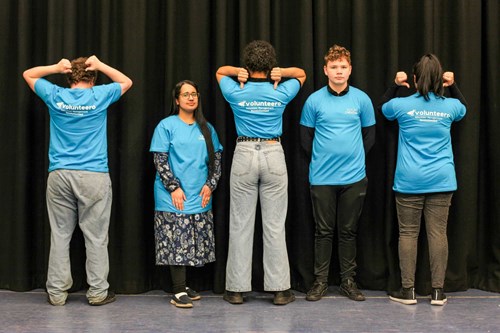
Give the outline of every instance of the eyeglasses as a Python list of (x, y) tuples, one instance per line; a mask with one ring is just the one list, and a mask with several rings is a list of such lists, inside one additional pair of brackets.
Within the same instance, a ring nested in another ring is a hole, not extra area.
[(183, 96), (181, 97), (188, 99), (186, 98), (193, 97), (191, 98), (195, 99), (199, 97), (199, 93), (194, 92), (190, 93), (186, 92), (185, 93), (179, 94), (179, 96)]

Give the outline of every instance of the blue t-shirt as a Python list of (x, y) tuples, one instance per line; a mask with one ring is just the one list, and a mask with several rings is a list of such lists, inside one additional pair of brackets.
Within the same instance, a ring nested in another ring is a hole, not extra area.
[(224, 97), (230, 105), (234, 114), (236, 129), (238, 136), (242, 136), (262, 138), (271, 138), (281, 136), (282, 132), (282, 116), (286, 106), (296, 95), (299, 91), (301, 86), (297, 79), (291, 79), (279, 84), (277, 89), (274, 89), (274, 84), (268, 81), (250, 81), (246, 82), (243, 89), (240, 88), (240, 83), (235, 81), (229, 77), (223, 77), (219, 83), (221, 91)]
[[(184, 211), (177, 210), (173, 204), (170, 192), (166, 189), (161, 180), (160, 176), (157, 172), (154, 186), (155, 206), (155, 211), (160, 211), (190, 214), (205, 212), (212, 208), (212, 200), (210, 200), (208, 205), (203, 208), (201, 205), (202, 201), (199, 195), (207, 180), (209, 159), (205, 141), (201, 131), (196, 124), (189, 125), (184, 122), (176, 115), (164, 119), (159, 123), (154, 132), (150, 149), (151, 152), (168, 153), (168, 162), (175, 177), (179, 179), (181, 187), (185, 194)], [(218, 139), (217, 134), (212, 126), (208, 124), (210, 129), (215, 152), (222, 151), (223, 148)]]
[(343, 185), (352, 184), (363, 179), (366, 175), (365, 168), (365, 155), (361, 128), (375, 125), (375, 117), (372, 103), (367, 94), (353, 86), (349, 86), (349, 91), (344, 95), (336, 96), (329, 92), (327, 85), (309, 96), (302, 110), (300, 124), (315, 129), (312, 152), (312, 156), (309, 168), (309, 180), (311, 185)]
[(397, 161), (393, 190), (397, 192), (411, 194), (418, 194), (455, 191), (457, 187), (450, 132), (452, 121), (458, 121), (463, 118), (466, 112), (466, 108), (459, 100), (452, 98), (440, 98), (432, 93), (428, 94), (431, 100), (427, 101), (417, 93), (408, 97), (393, 99), (383, 105), (382, 110), (385, 117), (390, 120), (397, 120), (399, 124), (399, 139)]
[(84, 170), (98, 172), (108, 172), (107, 139), (107, 107), (121, 97), (121, 86), (117, 83), (96, 86), (86, 89), (77, 89), (63, 88), (51, 83), (45, 79), (41, 78), (36, 81), (34, 88), (37, 95), (47, 104), (50, 116), (49, 172), (58, 169)]

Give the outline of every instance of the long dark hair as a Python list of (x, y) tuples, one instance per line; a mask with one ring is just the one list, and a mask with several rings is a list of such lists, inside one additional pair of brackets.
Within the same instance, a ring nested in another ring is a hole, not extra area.
[[(201, 97), (199, 94), (198, 101), (198, 106), (194, 113), (195, 121), (199, 128), (205, 140), (206, 145), (208, 153), (209, 161), (209, 176), (211, 172), (212, 173), (215, 167), (215, 152), (210, 129), (202, 111)], [(183, 80), (176, 84), (172, 91), (172, 102), (170, 110), (170, 115), (175, 115), (179, 114), (179, 105), (177, 105), (176, 101), (179, 97), (181, 89), (183, 85), (188, 84), (194, 87), (197, 93), (199, 93), (198, 85), (192, 81), (188, 80)]]
[(414, 65), (413, 69), (413, 73), (415, 76), (416, 87), (421, 96), (423, 96), (426, 101), (430, 100), (428, 95), (431, 91), (438, 96), (442, 97), (444, 93), (443, 80), (442, 76), (443, 72), (439, 59), (433, 54), (426, 54)]

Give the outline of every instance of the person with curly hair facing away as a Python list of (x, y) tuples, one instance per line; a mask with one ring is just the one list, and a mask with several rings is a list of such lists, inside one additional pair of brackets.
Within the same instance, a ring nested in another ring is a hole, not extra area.
[[(253, 239), (257, 202), (260, 198), (263, 236), (264, 291), (274, 292), (274, 305), (284, 305), (296, 300), (290, 289), (290, 270), (285, 235), (285, 224), (288, 201), (288, 177), (283, 148), (281, 144), (282, 124), (282, 116), (288, 103), (296, 96), (306, 79), (305, 71), (296, 67), (282, 68), (278, 67), (274, 48), (269, 42), (256, 40), (250, 43), (244, 48), (242, 60), (243, 67), (224, 66), (219, 68), (216, 75), (222, 94), (232, 108), (238, 137), (231, 167), (230, 182), (230, 216), (228, 256), (226, 270), (226, 291), (223, 299), (232, 304), (243, 304), (243, 293), (251, 291)], [(283, 82), (282, 78), (292, 78)]]

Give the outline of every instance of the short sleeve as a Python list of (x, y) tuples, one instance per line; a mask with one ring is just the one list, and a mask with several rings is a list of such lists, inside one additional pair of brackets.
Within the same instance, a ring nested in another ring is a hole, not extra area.
[(308, 98), (305, 103), (303, 107), (301, 115), (300, 124), (307, 127), (315, 128), (316, 124), (316, 119), (315, 110), (313, 106), (313, 102), (312, 102), (311, 98)]
[(169, 130), (165, 127), (165, 123), (162, 121), (156, 128), (154, 132), (150, 148), (150, 152), (168, 153), (170, 145), (171, 139), (171, 134)]

